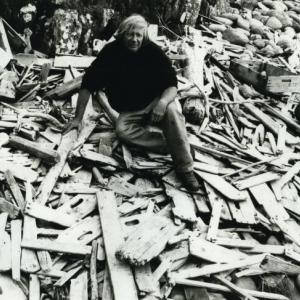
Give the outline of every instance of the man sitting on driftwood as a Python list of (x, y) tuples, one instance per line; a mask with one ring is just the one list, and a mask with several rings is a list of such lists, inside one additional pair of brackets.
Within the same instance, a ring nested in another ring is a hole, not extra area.
[[(174, 101), (177, 93), (177, 80), (175, 71), (171, 65), (170, 61), (163, 51), (154, 43), (149, 40), (146, 20), (141, 15), (132, 15), (124, 20), (119, 27), (116, 36), (116, 40), (106, 45), (101, 51), (96, 59), (87, 70), (83, 78), (81, 89), (79, 93), (78, 103), (73, 121), (67, 124), (65, 132), (78, 127), (82, 119), (91, 93), (104, 91), (112, 108), (120, 113), (115, 125), (118, 138), (126, 144), (142, 147), (154, 152), (165, 153), (171, 153), (177, 175), (181, 180), (184, 186), (190, 191), (198, 191), (199, 185), (193, 171), (193, 161), (187, 136), (184, 118)], [(162, 129), (154, 131), (150, 129), (148, 125), (154, 125)]]

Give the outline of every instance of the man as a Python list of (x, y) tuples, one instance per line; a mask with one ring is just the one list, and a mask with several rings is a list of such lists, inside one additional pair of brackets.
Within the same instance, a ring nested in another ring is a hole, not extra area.
[[(97, 58), (87, 70), (83, 78), (74, 120), (66, 127), (66, 132), (79, 126), (91, 93), (101, 90), (104, 90), (113, 109), (120, 113), (116, 123), (116, 132), (119, 139), (126, 144), (143, 147), (154, 152), (165, 153), (171, 153), (177, 175), (188, 190), (195, 191), (199, 189), (199, 184), (193, 172), (193, 160), (191, 155), (183, 116), (178, 110), (174, 100), (177, 93), (177, 81), (176, 74), (169, 59), (157, 45), (150, 41), (147, 32), (147, 23), (141, 15), (133, 15), (124, 20), (120, 25), (116, 36), (116, 40), (108, 44), (102, 49)], [(154, 131), (149, 129), (148, 125), (156, 125), (163, 131)]]

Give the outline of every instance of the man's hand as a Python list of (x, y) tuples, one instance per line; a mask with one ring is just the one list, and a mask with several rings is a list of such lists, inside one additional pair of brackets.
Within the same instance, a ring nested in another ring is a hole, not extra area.
[(73, 119), (73, 120), (66, 124), (63, 130), (63, 134), (67, 134), (69, 132), (74, 129), (78, 130), (81, 122), (79, 122), (81, 121), (77, 119)]
[(152, 124), (156, 124), (160, 122), (163, 118), (167, 108), (168, 102), (167, 104), (164, 100), (160, 99), (155, 106), (152, 111), (150, 119), (150, 123)]

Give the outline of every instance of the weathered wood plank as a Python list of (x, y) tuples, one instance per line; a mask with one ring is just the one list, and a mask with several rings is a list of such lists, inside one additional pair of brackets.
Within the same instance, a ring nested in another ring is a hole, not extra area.
[(231, 250), (226, 248), (207, 241), (201, 238), (195, 237), (189, 239), (189, 244), (190, 254), (201, 259), (211, 262), (216, 263), (226, 263), (233, 262), (237, 260), (242, 259), (247, 257), (247, 255), (243, 254), (243, 253)]
[(81, 84), (83, 75), (80, 76), (61, 85), (55, 88), (48, 91), (43, 97), (43, 98), (62, 99), (67, 96), (76, 93), (80, 88)]
[(114, 300), (122, 300), (124, 299), (133, 300), (138, 300), (137, 292), (132, 272), (128, 265), (118, 260), (114, 255), (124, 240), (118, 215), (115, 197), (113, 192), (107, 191), (97, 192), (98, 205), (104, 241), (107, 262), (110, 274), (111, 282), (113, 288)]
[(214, 202), (217, 201), (221, 201), (222, 203), (222, 205), (221, 218), (227, 220), (232, 220), (232, 218), (226, 202), (225, 203), (224, 199), (221, 194), (214, 189), (211, 185), (205, 182), (204, 181), (204, 186), (207, 193), (208, 199), (210, 203), (211, 207), (213, 207)]
[(113, 289), (112, 291), (112, 286), (108, 269), (107, 265), (105, 269), (104, 279), (102, 295), (102, 299), (110, 300), (114, 300)]
[(253, 300), (259, 300), (255, 297), (254, 297), (248, 293), (243, 289), (240, 288), (225, 278), (224, 278), (221, 276), (213, 276), (216, 278), (220, 281), (221, 281), (223, 285), (227, 286), (232, 292), (236, 294), (240, 297), (242, 297), (246, 299)]
[(1, 298), (3, 299), (20, 300), (28, 300), (28, 299), (24, 292), (21, 288), (17, 282), (12, 279), (10, 274), (0, 273)]
[(33, 155), (38, 158), (40, 158), (45, 162), (50, 164), (54, 164), (58, 162), (60, 159), (60, 157), (57, 151), (50, 149), (44, 145), (39, 143), (28, 140), (18, 136), (15, 136), (11, 135), (9, 141), (9, 146), (28, 153)]
[(21, 238), (22, 230), (22, 220), (18, 219), (16, 220), (12, 220), (11, 223), (11, 241), (12, 261), (12, 278), (16, 281), (20, 281), (21, 279), (21, 272), (20, 268), (21, 260), (21, 242), (22, 236)]
[(151, 294), (158, 293), (159, 291), (159, 283), (154, 279), (150, 264), (146, 264), (146, 265), (134, 268), (134, 273), (136, 282), (140, 295), (147, 294)]
[(70, 215), (57, 209), (53, 209), (45, 206), (35, 202), (26, 205), (25, 212), (26, 214), (39, 219), (49, 222), (55, 223), (66, 227), (70, 227), (76, 223), (76, 218), (72, 215)]
[(79, 243), (62, 243), (53, 241), (37, 240), (23, 240), (21, 244), (22, 247), (25, 248), (50, 251), (63, 253), (81, 255), (89, 255), (91, 252), (91, 247), (78, 244)]
[(98, 300), (99, 295), (98, 291), (97, 274), (97, 251), (98, 245), (97, 240), (94, 240), (92, 244), (92, 251), (90, 259), (90, 278), (91, 290), (91, 294), (90, 296), (91, 300)]
[(101, 235), (101, 227), (100, 220), (99, 216), (94, 216), (92, 217), (88, 217), (84, 219), (70, 227), (66, 229), (61, 231), (58, 235), (56, 241), (66, 243), (71, 242), (75, 243), (75, 242), (83, 245), (87, 245), (88, 244)]
[(288, 214), (283, 207), (276, 199), (274, 194), (267, 184), (262, 184), (249, 188), (249, 189), (251, 193), (259, 204), (262, 205), (268, 216), (273, 219), (279, 218), (285, 220), (289, 219), (289, 215)]
[(69, 201), (64, 204), (57, 209), (55, 210), (59, 213), (66, 214), (70, 216), (76, 220), (78, 220), (82, 219), (94, 211), (97, 207), (97, 203), (96, 196), (92, 194), (90, 195), (78, 195), (74, 197)]
[(8, 214), (6, 213), (1, 213), (0, 216), (0, 271), (4, 272), (10, 270), (12, 265), (11, 252), (11, 242), (10, 235), (5, 231), (5, 227), (7, 222)]
[(228, 199), (236, 201), (243, 201), (245, 200), (244, 195), (229, 183), (223, 178), (217, 175), (211, 174), (205, 172), (197, 171), (198, 170), (194, 171), (205, 181), (215, 188), (218, 191), (223, 195), (227, 197)]
[[(21, 258), (21, 270), (24, 272), (33, 273), (37, 272), (40, 268), (39, 262), (37, 257), (36, 252), (29, 249), (22, 249)], [(23, 240), (30, 239), (36, 239), (37, 237), (37, 230), (36, 223), (35, 219), (29, 216), (25, 215), (24, 214), (23, 227)], [(32, 203), (32, 187), (30, 183), (26, 181), (25, 185), (26, 193), (26, 203)]]
[(59, 280), (55, 282), (54, 286), (59, 287), (63, 286), (66, 282), (67, 282), (73, 277), (82, 269), (82, 265), (78, 266), (72, 269), (62, 276)]
[(25, 201), (18, 184), (17, 183), (11, 171), (9, 170), (8, 169), (5, 173), (5, 177), (11, 192), (18, 206), (21, 210), (23, 210), (25, 206)]
[(183, 220), (193, 223), (197, 221), (196, 212), (196, 207), (192, 197), (188, 194), (184, 192), (174, 188), (168, 184), (165, 184), (166, 192), (167, 196), (168, 196), (172, 199), (174, 206), (172, 210), (174, 214), (174, 215)]
[(20, 212), (20, 209), (15, 205), (10, 202), (9, 202), (3, 198), (0, 198), (0, 212), (4, 212), (8, 213), (8, 214), (11, 219), (15, 219), (19, 216)]
[(74, 279), (71, 280), (70, 293), (70, 300), (79, 300), (77, 299), (84, 300), (88, 300), (88, 275), (87, 271), (85, 271), (80, 274)]
[(221, 203), (220, 199), (215, 199), (215, 200), (212, 205), (212, 209), (211, 216), (209, 224), (207, 233), (206, 238), (208, 241), (212, 241), (216, 239), (219, 226), (220, 219), (221, 215), (222, 207), (222, 201)]
[(115, 167), (119, 167), (120, 165), (118, 161), (113, 158), (110, 157), (102, 154), (100, 153), (95, 152), (82, 149), (80, 152), (81, 156), (86, 159), (103, 165), (110, 165)]
[(38, 276), (34, 274), (30, 274), (29, 289), (29, 300), (40, 300), (40, 282)]
[(64, 166), (67, 159), (69, 153), (72, 149), (75, 142), (77, 138), (77, 134), (76, 130), (73, 130), (64, 135), (60, 144), (57, 151), (60, 156), (60, 161), (50, 168), (48, 172), (40, 186), (37, 193), (38, 195), (36, 201), (37, 202), (44, 205), (48, 200), (49, 197)]
[(1, 161), (0, 167), (0, 171), (1, 173), (5, 173), (8, 170), (10, 170), (14, 177), (15, 177), (23, 181), (26, 181), (33, 182), (37, 181), (39, 174), (31, 169), (27, 167), (22, 166), (22, 165), (7, 161)]
[(188, 278), (199, 277), (201, 276), (214, 274), (223, 272), (238, 268), (246, 267), (247, 266), (261, 263), (263, 260), (265, 256), (265, 254), (259, 254), (261, 255), (250, 256), (244, 259), (235, 262), (220, 264), (212, 264), (204, 266), (205, 267), (186, 269), (188, 270), (182, 270), (175, 273), (174, 272), (174, 277), (177, 279)]
[(159, 255), (165, 248), (169, 240), (182, 230), (185, 226), (185, 223), (180, 226), (176, 226), (171, 219), (155, 215), (147, 218), (133, 229), (125, 242), (121, 244), (116, 254), (119, 259), (127, 261), (136, 266), (140, 266), (143, 265)]
[[(175, 279), (175, 283), (179, 285), (190, 286), (202, 288), (205, 288), (211, 290), (222, 292), (231, 293), (231, 290), (223, 285), (205, 282), (203, 281), (184, 279)], [(261, 292), (253, 290), (243, 289), (246, 292), (251, 295), (255, 297), (258, 297), (263, 299), (276, 300), (288, 300), (290, 299), (282, 295), (273, 293)]]
[(266, 172), (249, 178), (236, 181), (234, 184), (239, 190), (243, 190), (254, 186), (257, 185), (262, 184), (267, 182), (276, 180), (276, 179), (280, 178), (280, 175), (278, 173), (270, 172)]

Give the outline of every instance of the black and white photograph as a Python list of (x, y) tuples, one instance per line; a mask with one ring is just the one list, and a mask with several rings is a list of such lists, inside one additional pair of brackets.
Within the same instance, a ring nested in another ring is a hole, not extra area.
[(0, 0), (0, 300), (300, 300), (300, 0)]

